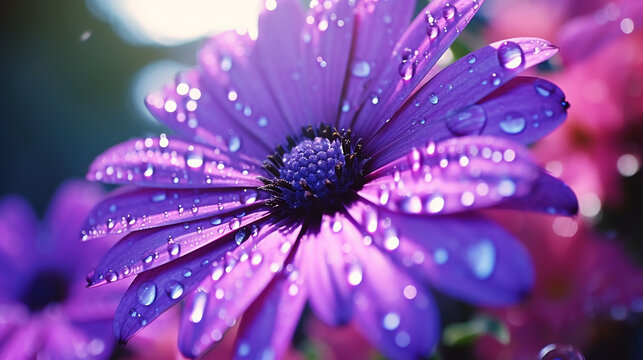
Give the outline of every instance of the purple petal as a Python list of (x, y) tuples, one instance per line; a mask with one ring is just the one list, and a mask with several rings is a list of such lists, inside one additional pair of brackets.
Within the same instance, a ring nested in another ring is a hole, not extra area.
[(0, 284), (4, 290), (0, 294), (0, 299), (13, 296), (24, 279), (23, 274), (28, 274), (35, 263), (37, 254), (33, 251), (38, 238), (39, 224), (35, 214), (28, 203), (22, 198), (18, 196), (6, 196), (0, 199), (0, 270), (4, 274), (12, 274), (12, 276), (0, 276)]
[[(167, 85), (159, 92), (148, 95), (145, 100), (148, 110), (158, 119), (170, 127), (196, 140), (233, 152), (243, 149), (243, 153), (261, 159), (272, 148), (263, 141), (270, 138), (256, 136), (258, 135), (245, 125), (253, 121), (244, 115), (252, 113), (252, 108), (238, 100), (238, 93), (226, 76), (214, 78), (198, 69), (178, 74), (175, 81)], [(247, 94), (243, 100), (248, 99)]]
[(239, 317), (266, 287), (277, 273), (281, 271), (291, 251), (296, 251), (300, 225), (279, 229), (275, 226), (266, 226), (260, 230), (260, 234), (255, 239), (251, 240), (228, 255), (225, 263), (219, 264), (210, 277), (201, 282), (199, 289), (193, 292), (184, 309), (179, 330), (179, 348), (183, 354), (189, 357), (195, 357), (200, 355), (220, 340), (227, 329), (235, 324)]
[(235, 344), (235, 357), (239, 359), (247, 358), (251, 359), (260, 358), (267, 358), (282, 359), (289, 347), (292, 336), (298, 323), (301, 313), (306, 302), (307, 294), (304, 282), (305, 277), (302, 266), (302, 251), (297, 251), (292, 262), (286, 265), (275, 277), (259, 297), (248, 309), (243, 316)]
[[(344, 281), (355, 287), (352, 300), (357, 323), (362, 333), (390, 359), (416, 359), (428, 355), (437, 342), (439, 333), (439, 317), (433, 298), (424, 287), (391, 262), (389, 258), (378, 247), (372, 243), (373, 239), (366, 230), (345, 218), (341, 217), (335, 220), (340, 221), (341, 227), (333, 223), (324, 226), (323, 232), (331, 231), (336, 234), (347, 232), (345, 248), (351, 249), (348, 253), (353, 257), (351, 262), (352, 268)], [(334, 239), (322, 239), (330, 242)]]
[(324, 216), (319, 234), (310, 235), (303, 240), (306, 260), (303, 264), (306, 268), (308, 286), (310, 294), (310, 304), (317, 317), (326, 323), (333, 326), (346, 324), (352, 318), (353, 312), (353, 297), (355, 293), (355, 285), (361, 281), (363, 269), (354, 255), (343, 250), (350, 245), (349, 237), (361, 237), (360, 233), (353, 227), (342, 228), (347, 221), (341, 214), (333, 217)]
[(83, 241), (100, 237), (110, 234), (117, 234), (169, 225), (213, 216), (219, 214), (237, 211), (256, 203), (260, 203), (269, 196), (264, 192), (249, 188), (199, 189), (144, 189), (136, 188), (128, 191), (119, 191), (97, 205), (89, 215), (82, 229), (81, 234)]
[(44, 334), (39, 321), (31, 321), (18, 328), (1, 344), (0, 351), (0, 359), (31, 359), (36, 358), (37, 353), (43, 346), (42, 342)]
[[(410, 150), (410, 146), (417, 146), (430, 140), (439, 141), (456, 136), (480, 134), (486, 123), (484, 110), (470, 107), (524, 70), (541, 62), (554, 55), (558, 50), (543, 39), (531, 38), (515, 38), (494, 43), (476, 51), (450, 65), (434, 77), (410, 98), (400, 110), (373, 137), (373, 141), (366, 141), (365, 152), (374, 154), (371, 166), (376, 168)], [(506, 136), (522, 131), (525, 127), (519, 128), (521, 121), (508, 121), (507, 132), (497, 132)], [(468, 111), (464, 120), (456, 113)], [(535, 89), (531, 92), (535, 98), (542, 99)], [(512, 113), (504, 113), (503, 117), (518, 116)]]
[(558, 215), (576, 215), (578, 211), (578, 201), (573, 191), (562, 181), (542, 171), (541, 171), (538, 178), (534, 184), (534, 186), (528, 194), (499, 203), (496, 207), (509, 209), (535, 211)]
[(87, 175), (88, 180), (99, 181), (116, 184), (135, 184), (139, 186), (177, 188), (203, 187), (220, 188), (226, 187), (261, 186), (262, 184), (257, 178), (257, 173), (262, 171), (256, 161), (201, 144), (192, 144), (177, 138), (170, 138), (162, 136), (158, 138), (151, 138), (131, 140), (112, 147), (94, 160)]
[[(351, 61), (349, 71), (345, 80), (341, 109), (337, 125), (338, 128), (348, 128), (363, 98), (365, 90), (369, 85), (381, 72), (385, 70), (390, 61), (389, 56), (393, 51), (396, 42), (402, 35), (411, 19), (416, 2), (412, 0), (400, 0), (392, 1), (385, 1), (373, 2), (359, 1), (355, 9), (357, 22), (353, 39)], [(398, 63), (401, 59), (395, 59)]]
[(356, 134), (368, 141), (402, 105), (417, 86), (472, 18), (483, 2), (482, 0), (438, 0), (430, 3), (415, 19), (397, 43), (386, 64), (381, 67), (379, 76), (362, 96), (360, 112), (356, 117), (352, 127)]
[(96, 286), (138, 274), (162, 265), (176, 258), (190, 253), (214, 241), (224, 238), (229, 234), (234, 234), (236, 242), (245, 241), (270, 213), (257, 204), (238, 211), (224, 213), (210, 218), (186, 222), (155, 229), (137, 231), (126, 236), (113, 246), (109, 250), (103, 257), (96, 268), (88, 279), (90, 286)]
[(271, 87), (271, 93), (284, 117), (293, 129), (297, 129), (299, 125), (305, 125), (313, 116), (306, 107), (308, 94), (305, 90), (306, 86), (301, 79), (304, 77), (301, 50), (301, 42), (300, 38), (305, 16), (300, 2), (296, 0), (280, 0), (274, 10), (265, 12), (259, 17), (258, 31), (259, 35), (256, 42), (256, 54), (264, 82)]
[(302, 52), (304, 69), (302, 75), (305, 80), (305, 87), (304, 98), (307, 102), (306, 106), (312, 116), (303, 120), (315, 125), (323, 122), (327, 123), (336, 119), (339, 112), (341, 96), (348, 66), (356, 21), (355, 15), (356, 7), (354, 1), (342, 0), (335, 0), (316, 4), (307, 14), (305, 22), (301, 31)]
[(408, 155), (377, 170), (368, 176), (366, 180), (371, 180), (358, 194), (366, 199), (396, 212), (435, 214), (445, 214), (492, 206), (507, 199), (524, 196), (530, 192), (539, 174), (539, 169), (524, 146), (501, 138), (468, 136), (448, 140), (437, 144), (433, 143), (419, 149), (412, 150)]
[(123, 296), (114, 316), (114, 333), (121, 341), (125, 341), (145, 326), (196, 288), (207, 277), (219, 272), (220, 267), (227, 263), (226, 254), (240, 246), (246, 247), (245, 243), (239, 246), (234, 240), (236, 233), (229, 233), (226, 237), (213, 242), (198, 250), (157, 268), (145, 272), (137, 276)]
[(365, 226), (367, 232), (375, 244), (390, 255), (399, 266), (407, 268), (410, 273), (446, 294), (480, 305), (506, 305), (519, 300), (531, 289), (534, 280), (533, 269), (527, 252), (510, 234), (491, 222), (472, 213), (467, 214), (436, 216), (424, 216), (397, 214), (363, 202), (358, 202), (349, 211), (356, 220)]

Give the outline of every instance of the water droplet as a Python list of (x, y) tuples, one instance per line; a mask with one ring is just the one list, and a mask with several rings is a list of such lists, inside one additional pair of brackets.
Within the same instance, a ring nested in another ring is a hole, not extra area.
[(245, 241), (249, 236), (249, 232), (247, 228), (243, 227), (245, 228), (240, 229), (235, 235), (235, 242), (239, 245)]
[(178, 282), (174, 280), (171, 280), (166, 284), (165, 289), (166, 293), (170, 298), (174, 300), (178, 299), (182, 295), (184, 290), (182, 285)]
[(434, 25), (436, 21), (434, 16), (427, 10), (425, 13), (425, 21), (427, 24)]
[(474, 55), (469, 55), (467, 58), (467, 62), (470, 64), (474, 64), (477, 60), (476, 56)]
[(509, 41), (504, 43), (498, 48), (497, 52), (499, 61), (502, 66), (508, 69), (516, 69), (524, 63), (525, 59), (523, 51), (519, 45), (514, 42)]
[(149, 264), (153, 261), (154, 257), (152, 254), (150, 254), (144, 258), (143, 261), (145, 264)]
[(437, 95), (435, 93), (431, 93), (428, 98), (429, 102), (434, 105), (438, 103), (439, 99)]
[(399, 65), (398, 70), (399, 75), (405, 80), (409, 80), (414, 76), (416, 69), (416, 62), (412, 60), (407, 60), (409, 61), (404, 61)]
[(526, 121), (524, 117), (520, 113), (514, 112), (509, 112), (505, 117), (499, 124), (501, 130), (508, 134), (517, 134), (521, 132), (525, 129), (526, 125)]
[(237, 136), (234, 136), (230, 137), (228, 144), (229, 151), (234, 153), (235, 152), (239, 150), (241, 146), (241, 139)]
[(390, 312), (385, 315), (382, 320), (382, 325), (385, 329), (390, 330), (394, 330), (400, 325), (400, 321), (401, 321), (400, 317), (397, 313), (393, 312)]
[(230, 230), (235, 230), (239, 228), (240, 227), (240, 223), (239, 219), (235, 218), (234, 218), (229, 222), (229, 226)]
[(170, 243), (172, 244), (168, 244), (168, 248), (167, 250), (170, 257), (175, 257), (179, 255), (180, 251), (180, 244), (178, 243)]
[(571, 345), (567, 344), (549, 344), (541, 349), (539, 354), (540, 360), (584, 360), (585, 358), (581, 352), (577, 349)]
[(549, 85), (543, 81), (537, 81), (534, 83), (534, 87), (537, 93), (544, 97), (548, 97), (552, 94), (553, 89), (546, 85)]
[(264, 116), (260, 116), (257, 121), (258, 125), (261, 127), (266, 127), (268, 124), (268, 119)]
[(475, 276), (482, 280), (489, 278), (492, 274), (495, 268), (495, 258), (496, 256), (495, 247), (491, 241), (487, 239), (484, 239), (479, 242), (472, 245), (467, 251), (467, 260)]
[(442, 11), (443, 17), (448, 21), (450, 21), (454, 19), (457, 13), (456, 8), (450, 4), (448, 3), (443, 7)]
[(445, 124), (452, 133), (459, 136), (470, 135), (477, 135), (481, 133), (486, 123), (486, 114), (483, 108), (478, 105), (473, 105), (458, 113), (447, 116)]
[(438, 26), (436, 25), (427, 25), (426, 28), (426, 33), (430, 41), (432, 42), (439, 36), (440, 30)]
[(371, 68), (367, 61), (357, 61), (355, 62), (354, 62), (351, 68), (351, 72), (354, 76), (362, 78), (367, 77), (369, 76), (371, 72)]
[(160, 202), (166, 200), (166, 193), (164, 192), (158, 192), (160, 193), (156, 193), (151, 196), (151, 201), (154, 202)]
[(145, 282), (140, 285), (137, 291), (138, 300), (141, 305), (147, 306), (151, 305), (154, 301), (156, 297), (156, 285), (151, 282)]
[(247, 205), (251, 204), (255, 202), (257, 198), (257, 192), (253, 190), (247, 190), (241, 195), (241, 199), (240, 199), (243, 204)]
[(117, 280), (118, 278), (118, 277), (117, 273), (111, 270), (110, 270), (105, 277), (106, 281), (109, 282), (113, 282)]
[(403, 49), (402, 52), (402, 61), (406, 61), (410, 59), (413, 55), (413, 50), (407, 47), (408, 48)]
[(219, 217), (215, 217), (210, 220), (210, 222), (211, 224), (217, 226), (215, 225), (220, 225), (222, 223), (222, 219)]
[(377, 95), (375, 93), (371, 93), (370, 98), (372, 104), (375, 105), (379, 103), (379, 99)]

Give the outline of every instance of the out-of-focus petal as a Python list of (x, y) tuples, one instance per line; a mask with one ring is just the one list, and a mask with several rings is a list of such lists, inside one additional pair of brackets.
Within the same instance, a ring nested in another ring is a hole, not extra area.
[(428, 356), (438, 340), (440, 323), (436, 305), (431, 295), (427, 292), (426, 288), (399, 268), (372, 242), (373, 238), (360, 226), (342, 216), (337, 220), (342, 221), (342, 227), (337, 231), (338, 227), (333, 223), (334, 232), (348, 232), (346, 246), (355, 258), (353, 265), (359, 267), (359, 274), (349, 273), (349, 277), (344, 280), (356, 287), (352, 298), (356, 321), (362, 333), (388, 357), (394, 359), (415, 359)]
[(510, 304), (522, 298), (532, 288), (534, 277), (531, 262), (526, 251), (511, 235), (495, 224), (474, 214), (467, 214), (436, 216), (426, 216), (397, 214), (364, 202), (358, 202), (349, 211), (356, 220), (365, 225), (366, 233), (379, 248), (390, 254), (398, 265), (408, 269), (409, 273), (424, 280), (437, 289), (448, 294), (475, 304), (494, 305)]
[(38, 221), (33, 211), (27, 202), (22, 198), (18, 196), (7, 196), (0, 199), (0, 270), (4, 274), (13, 274), (10, 276), (0, 276), (0, 284), (4, 290), (0, 294), (0, 300), (16, 292), (17, 288), (24, 279), (23, 274), (27, 274), (35, 260), (36, 255), (34, 251), (36, 247), (36, 241), (38, 237)]
[(41, 322), (37, 319), (20, 327), (3, 342), (0, 348), (0, 358), (5, 359), (26, 360), (35, 358), (37, 353), (42, 347), (42, 343), (43, 329), (41, 329)]
[(561, 47), (566, 50), (562, 52), (563, 61), (570, 65), (584, 60), (590, 57), (595, 53), (603, 49), (608, 45), (620, 37), (624, 37), (635, 31), (639, 31), (643, 25), (643, 3), (639, 1), (621, 1), (619, 2), (610, 2), (605, 7), (610, 7), (610, 12), (618, 14), (614, 19), (606, 19), (604, 14), (601, 18), (594, 12), (574, 18), (566, 22), (561, 28), (559, 32), (559, 39)]
[(235, 240), (239, 243), (246, 240), (260, 225), (261, 220), (268, 216), (269, 212), (258, 206), (252, 206), (239, 211), (229, 212), (209, 218), (172, 225), (158, 229), (141, 230), (128, 235), (112, 246), (102, 258), (91, 276), (87, 280), (91, 286), (100, 285), (138, 274), (162, 265), (179, 257), (184, 256), (212, 242), (221, 239), (225, 241), (228, 234), (234, 234)]
[(81, 232), (82, 239), (87, 240), (104, 236), (110, 234), (124, 233), (191, 221), (226, 213), (240, 211), (244, 208), (256, 203), (261, 203), (268, 195), (264, 192), (249, 188), (197, 189), (172, 189), (136, 188), (128, 191), (119, 191), (96, 205), (87, 218)]
[(525, 195), (504, 201), (495, 206), (499, 208), (534, 211), (542, 212), (550, 214), (563, 215), (575, 215), (578, 211), (578, 201), (573, 191), (562, 181), (546, 173), (541, 171), (530, 192)]
[(357, 135), (368, 140), (384, 125), (407, 100), (409, 96), (421, 82), (438, 60), (469, 22), (482, 4), (483, 0), (440, 0), (432, 2), (418, 15), (407, 29), (395, 46), (386, 63), (381, 67), (379, 75), (364, 93), (360, 110), (351, 126)]
[[(409, 99), (399, 111), (366, 143), (365, 152), (374, 154), (371, 166), (376, 168), (400, 156), (411, 148), (429, 140), (438, 141), (457, 136), (480, 134), (486, 125), (486, 116), (481, 108), (470, 109), (470, 107), (526, 69), (543, 61), (554, 55), (558, 50), (547, 41), (535, 38), (514, 38), (491, 44), (474, 52), (450, 65), (433, 78)], [(524, 130), (526, 119), (519, 120), (511, 113), (506, 113), (505, 117), (511, 117), (503, 127), (504, 131), (497, 133), (509, 137)], [(460, 121), (457, 114), (463, 111), (470, 111), (464, 122)], [(533, 97), (542, 98), (534, 88)]]
[(254, 187), (263, 185), (257, 178), (258, 172), (263, 173), (256, 161), (216, 148), (200, 144), (193, 144), (177, 138), (162, 137), (131, 140), (112, 147), (94, 160), (87, 175), (88, 180), (99, 181), (116, 184), (134, 184), (141, 186), (175, 188), (204, 187), (216, 188), (231, 187)]
[(501, 138), (472, 136), (452, 139), (437, 144), (433, 143), (419, 149), (412, 150), (408, 155), (377, 170), (368, 177), (373, 180), (366, 184), (358, 194), (370, 201), (397, 212), (433, 214), (445, 214), (492, 206), (507, 199), (524, 196), (530, 192), (539, 174), (539, 169), (529, 154), (528, 150), (521, 145)]
[(256, 236), (226, 256), (225, 263), (218, 264), (210, 276), (205, 278), (187, 300), (183, 313), (179, 330), (179, 350), (188, 357), (199, 356), (220, 340), (227, 329), (235, 324), (240, 316), (265, 288), (277, 273), (281, 271), (291, 251), (297, 251), (300, 224), (278, 229), (278, 225), (265, 225)]
[(340, 113), (337, 124), (338, 128), (348, 128), (363, 98), (365, 89), (384, 69), (396, 43), (410, 22), (416, 2), (412, 0), (386, 0), (377, 2), (363, 1), (358, 2), (355, 9), (356, 14), (353, 39), (351, 60), (345, 81)]
[(243, 244), (239, 245), (233, 240), (236, 234), (230, 233), (226, 237), (213, 242), (198, 250), (157, 268), (145, 272), (137, 276), (123, 296), (114, 316), (114, 333), (120, 341), (126, 341), (138, 331), (196, 288), (206, 277), (210, 276), (227, 263), (226, 254), (239, 246), (247, 246)]
[(293, 260), (285, 265), (254, 303), (245, 312), (241, 321), (239, 332), (236, 339), (235, 350), (236, 358), (241, 359), (270, 358), (281, 359), (287, 351), (307, 298), (307, 286), (304, 282), (307, 277), (302, 262), (305, 258), (301, 247), (293, 256)]

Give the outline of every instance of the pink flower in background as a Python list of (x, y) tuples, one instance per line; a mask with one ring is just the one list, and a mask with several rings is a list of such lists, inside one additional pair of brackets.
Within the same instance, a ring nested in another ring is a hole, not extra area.
[(643, 310), (643, 270), (630, 261), (621, 247), (612, 240), (603, 239), (593, 234), (591, 229), (573, 219), (560, 217), (553, 218), (532, 214), (502, 214), (495, 216), (514, 233), (520, 234), (532, 257), (537, 275), (534, 289), (525, 302), (502, 309), (486, 310), (496, 316), (508, 325), (510, 333), (510, 343), (504, 346), (490, 338), (483, 338), (477, 345), (478, 354), (484, 359), (503, 360), (533, 360), (544, 346), (553, 343), (565, 343), (574, 345), (582, 350), (588, 345), (599, 330), (599, 320), (624, 320), (631, 315), (641, 314)]
[(38, 221), (28, 204), (21, 197), (9, 196), (0, 199), (0, 294), (0, 359), (107, 359), (112, 352), (115, 341), (112, 335), (111, 319), (126, 285), (99, 289), (85, 289), (86, 268), (93, 263), (95, 257), (105, 251), (114, 242), (109, 240), (82, 244), (78, 240), (77, 235), (88, 212), (100, 199), (102, 192), (96, 185), (74, 180), (63, 185), (53, 197), (42, 224)]

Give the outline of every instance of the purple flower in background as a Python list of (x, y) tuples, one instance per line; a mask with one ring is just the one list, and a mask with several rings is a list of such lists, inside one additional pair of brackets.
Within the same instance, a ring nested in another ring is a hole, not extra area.
[(87, 290), (84, 286), (84, 275), (93, 257), (109, 248), (110, 243), (82, 244), (78, 242), (77, 234), (85, 217), (101, 196), (99, 186), (78, 181), (65, 183), (54, 197), (41, 226), (29, 206), (22, 198), (13, 196), (0, 199), (0, 312), (0, 359), (104, 359), (110, 357), (115, 341), (110, 331), (111, 319), (125, 288), (121, 286)]
[(199, 68), (178, 75), (175, 82), (145, 100), (152, 114), (181, 135), (133, 140), (113, 147), (94, 161), (87, 177), (92, 180), (130, 185), (96, 206), (82, 233), (84, 241), (119, 232), (128, 234), (108, 252), (88, 278), (91, 287), (137, 275), (116, 311), (114, 333), (123, 341), (185, 297), (178, 344), (185, 356), (196, 357), (214, 345), (243, 314), (235, 347), (237, 358), (281, 358), (287, 347), (306, 301), (325, 323), (336, 325), (354, 320), (365, 336), (391, 359), (414, 358), (429, 353), (439, 337), (439, 317), (427, 286), (476, 304), (498, 305), (516, 302), (533, 284), (532, 266), (524, 249), (504, 230), (474, 212), (478, 209), (492, 207), (575, 214), (577, 201), (565, 184), (541, 171), (521, 144), (532, 143), (559, 125), (565, 118), (568, 105), (561, 90), (546, 80), (518, 76), (522, 71), (551, 57), (558, 50), (543, 39), (517, 38), (490, 44), (453, 63), (429, 80), (425, 76), (474, 15), (483, 1), (434, 1), (409, 25), (416, 1), (315, 1), (305, 13), (297, 0), (266, 1), (267, 10), (260, 18), (258, 39), (227, 32), (210, 40), (198, 54)]

